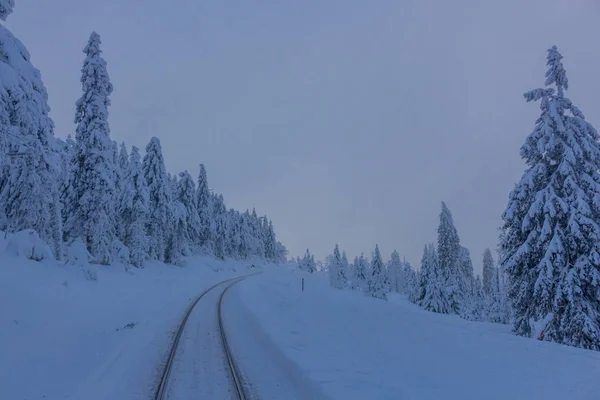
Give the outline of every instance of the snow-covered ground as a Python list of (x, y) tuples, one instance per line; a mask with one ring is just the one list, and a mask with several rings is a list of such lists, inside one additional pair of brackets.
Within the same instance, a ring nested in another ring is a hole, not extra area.
[[(176, 267), (151, 262), (143, 269), (132, 269), (128, 272), (122, 267), (77, 267), (58, 265), (54, 262), (36, 262), (6, 255), (3, 251), (6, 243), (0, 239), (0, 398), (10, 400), (39, 399), (110, 400), (123, 400), (148, 399), (155, 388), (174, 333), (189, 303), (205, 288), (214, 283), (236, 275), (247, 274), (249, 262), (221, 262), (209, 257), (188, 258), (186, 267)], [(86, 280), (85, 268), (97, 270), (97, 281)]]
[[(600, 353), (513, 336), (508, 326), (464, 321), (457, 317), (427, 312), (411, 304), (402, 295), (390, 296), (389, 302), (369, 298), (360, 293), (332, 289), (323, 273), (309, 274), (283, 267), (262, 269), (264, 273), (251, 277), (232, 287), (224, 299), (224, 318), (230, 344), (251, 394), (262, 399), (419, 399), (596, 400), (600, 398)], [(174, 333), (189, 303), (204, 289), (227, 278), (255, 272), (247, 262), (223, 262), (207, 257), (191, 257), (184, 268), (149, 262), (146, 268), (126, 270), (122, 267), (80, 267), (59, 265), (51, 261), (34, 262), (0, 253), (0, 386), (2, 399), (52, 399), (121, 400), (149, 399), (155, 389)], [(214, 317), (213, 303), (209, 302), (210, 313), (198, 309), (191, 319), (193, 327), (202, 327), (202, 316)], [(188, 332), (187, 341), (195, 342), (197, 329)], [(189, 378), (192, 370), (178, 372), (179, 379)], [(305, 291), (301, 291), (301, 278), (305, 280)], [(0, 250), (7, 244), (0, 238)], [(193, 364), (204, 359), (192, 357)]]
[[(302, 397), (291, 391), (290, 396), (261, 398), (321, 398), (340, 399), (489, 400), (533, 400), (600, 400), (600, 353), (514, 336), (506, 325), (464, 321), (458, 317), (431, 313), (411, 304), (402, 296), (390, 296), (390, 302), (368, 298), (360, 293), (331, 289), (324, 274), (311, 275), (295, 271), (268, 272), (251, 278), (232, 287), (226, 305), (228, 318), (244, 319), (245, 338), (254, 338), (261, 351), (253, 351), (278, 364), (280, 370), (277, 379), (260, 378), (260, 369), (266, 360), (257, 365), (255, 360), (242, 356), (251, 350), (238, 351), (240, 362), (249, 375), (258, 376), (253, 382), (257, 392), (273, 393), (273, 387), (280, 382), (288, 387), (290, 378), (298, 386), (315, 393), (314, 397)], [(305, 291), (301, 292), (301, 278), (305, 278)]]

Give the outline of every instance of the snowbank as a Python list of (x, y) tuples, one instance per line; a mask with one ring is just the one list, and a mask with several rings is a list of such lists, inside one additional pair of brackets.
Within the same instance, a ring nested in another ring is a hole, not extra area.
[[(207, 257), (194, 257), (187, 260), (187, 267), (183, 268), (150, 262), (144, 269), (133, 268), (128, 271), (118, 266), (103, 267), (93, 266), (98, 276), (96, 281), (86, 279), (84, 268), (55, 263), (50, 265), (0, 254), (0, 386), (3, 399), (58, 399), (89, 400), (104, 399), (125, 400), (148, 399), (155, 386), (159, 368), (165, 360), (171, 337), (190, 301), (206, 287), (231, 276), (246, 273), (249, 262), (220, 261)], [(0, 238), (0, 248), (7, 244)], [(80, 258), (85, 254), (71, 254)]]
[[(514, 336), (507, 325), (471, 322), (453, 316), (431, 313), (411, 304), (402, 295), (390, 295), (390, 302), (373, 299), (359, 293), (331, 289), (324, 273), (280, 272), (265, 273), (248, 279), (232, 288), (227, 306), (255, 319), (253, 324), (247, 323), (246, 335), (266, 336), (263, 354), (278, 354), (287, 361), (279, 363), (288, 370), (287, 375), (302, 382), (310, 381), (318, 390), (318, 397), (326, 396), (332, 399), (407, 399), (430, 400), (446, 399), (527, 400), (535, 399), (554, 400), (590, 400), (600, 398), (600, 353)], [(301, 292), (301, 278), (305, 278), (305, 291)]]
[(39, 236), (37, 232), (31, 229), (28, 229), (9, 236), (5, 249), (5, 251), (8, 255), (20, 257), (36, 261), (52, 261), (55, 259), (49, 247)]

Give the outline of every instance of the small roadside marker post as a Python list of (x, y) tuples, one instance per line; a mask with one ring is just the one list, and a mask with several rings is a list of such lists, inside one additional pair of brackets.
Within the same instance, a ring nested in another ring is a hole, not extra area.
[(304, 291), (304, 278), (302, 278), (302, 291)]

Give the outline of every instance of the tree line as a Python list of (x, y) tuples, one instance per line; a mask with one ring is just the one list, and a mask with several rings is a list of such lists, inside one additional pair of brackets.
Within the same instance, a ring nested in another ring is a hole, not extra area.
[[(515, 333), (522, 336), (600, 351), (600, 136), (581, 111), (565, 94), (570, 85), (557, 46), (548, 49), (545, 86), (523, 94), (527, 102), (539, 102), (541, 113), (532, 132), (526, 138), (519, 152), (526, 163), (526, 171), (510, 193), (507, 207), (503, 214), (498, 249), (498, 266), (494, 263), (491, 251), (487, 249), (483, 256), (483, 278), (473, 276), (473, 267), (469, 251), (461, 245), (450, 211), (443, 203), (438, 230), (437, 246), (432, 243), (425, 246), (419, 271), (406, 272), (404, 279), (409, 283), (405, 291), (411, 301), (432, 312), (458, 314), (467, 319), (511, 323)], [(374, 297), (385, 299), (385, 291), (396, 290), (390, 277), (397, 268), (396, 256), (382, 269), (378, 247), (374, 252), (370, 265), (362, 257), (350, 265), (337, 248), (325, 263), (333, 287), (361, 288)], [(306, 256), (300, 263), (301, 267), (307, 269)]]
[[(29, 54), (24, 45), (0, 24), (0, 177), (0, 230), (11, 233), (32, 229), (51, 247), (54, 257), (60, 261), (72, 246), (85, 245), (93, 262), (108, 265), (118, 262), (140, 267), (149, 259), (178, 264), (182, 257), (197, 252), (214, 255), (220, 258), (261, 258), (274, 261), (286, 260), (287, 249), (276, 239), (273, 223), (265, 216), (258, 216), (255, 210), (240, 212), (226, 207), (223, 196), (210, 191), (205, 166), (200, 164), (196, 180), (187, 171), (171, 175), (166, 170), (160, 140), (153, 136), (142, 154), (138, 148), (119, 145), (109, 137), (108, 109), (113, 88), (102, 53), (100, 36), (94, 31), (84, 49), (85, 58), (81, 70), (82, 95), (75, 105), (75, 140), (69, 135), (65, 141), (54, 136), (54, 125), (49, 115), (48, 96), (39, 71), (31, 63)], [(5, 20), (12, 11), (13, 1), (0, 3), (0, 19)]]

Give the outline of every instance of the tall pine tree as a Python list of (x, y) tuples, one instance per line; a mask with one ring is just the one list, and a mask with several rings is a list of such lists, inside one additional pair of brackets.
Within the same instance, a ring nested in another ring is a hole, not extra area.
[(93, 31), (84, 50), (86, 56), (82, 69), (81, 79), (83, 94), (76, 104), (76, 145), (72, 170), (72, 198), (67, 200), (67, 219), (65, 227), (69, 240), (82, 239), (90, 253), (98, 263), (109, 264), (113, 261), (113, 248), (116, 237), (116, 214), (115, 171), (113, 145), (109, 135), (108, 113), (109, 97), (113, 90), (106, 68), (106, 63), (102, 56), (100, 36)]
[(600, 174), (600, 137), (592, 125), (586, 121), (583, 114), (565, 95), (568, 82), (561, 55), (555, 46), (548, 50), (545, 88), (536, 89), (524, 94), (526, 101), (540, 101), (541, 112), (534, 129), (521, 148), (521, 155), (528, 166), (524, 174), (509, 196), (509, 203), (504, 213), (501, 240), (501, 266), (508, 276), (508, 294), (514, 313), (513, 329), (517, 334), (600, 351)]
[(380, 299), (387, 300), (386, 288), (386, 275), (384, 263), (382, 259), (379, 249), (377, 244), (372, 257), (370, 272), (368, 282), (368, 287), (367, 294), (372, 297)]
[(486, 297), (493, 293), (493, 284), (495, 276), (495, 272), (494, 261), (490, 249), (486, 248), (483, 255), (483, 292)]
[(459, 314), (465, 300), (460, 261), (461, 251), (459, 236), (455, 227), (452, 215), (446, 204), (442, 201), (442, 210), (440, 214), (440, 220), (438, 228), (438, 246), (437, 253), (440, 272), (436, 278), (446, 289), (450, 306), (450, 312)]
[(173, 215), (171, 193), (171, 188), (166, 170), (162, 153), (162, 147), (158, 138), (153, 137), (146, 148), (146, 154), (143, 159), (143, 172), (144, 178), (148, 187), (148, 207), (147, 232), (150, 238), (150, 250), (149, 254), (152, 259), (164, 261), (166, 256), (166, 248), (171, 236), (173, 229), (172, 225), (174, 220)]
[[(25, 229), (35, 229), (40, 237), (50, 245), (56, 257), (60, 258), (62, 254), (62, 221), (60, 217), (59, 185), (61, 174), (61, 164), (58, 145), (54, 138), (53, 123), (49, 116), (48, 96), (39, 71), (31, 64), (30, 55), (22, 43), (4, 26), (0, 24), (0, 97), (0, 229), (6, 229), (13, 232)], [(12, 11), (15, 3), (11, 0), (2, 0), (0, 4), (0, 19), (5, 20)]]

